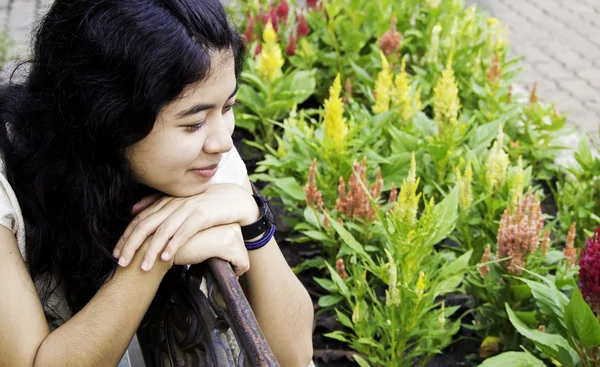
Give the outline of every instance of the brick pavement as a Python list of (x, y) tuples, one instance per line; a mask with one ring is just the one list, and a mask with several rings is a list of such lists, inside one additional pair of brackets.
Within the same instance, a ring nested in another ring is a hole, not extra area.
[(512, 54), (524, 57), (523, 71), (521, 75), (521, 84), (528, 89), (538, 80), (538, 93), (544, 101), (556, 102), (560, 112), (569, 112), (568, 121), (593, 137), (598, 138), (600, 123), (600, 39), (597, 35), (600, 31), (600, 0), (471, 0), (507, 25), (509, 30), (509, 40), (512, 45)]

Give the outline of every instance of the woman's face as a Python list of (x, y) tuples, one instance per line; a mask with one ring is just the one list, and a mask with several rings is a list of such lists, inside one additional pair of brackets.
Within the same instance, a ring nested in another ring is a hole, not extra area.
[(221, 155), (231, 150), (233, 146), (231, 136), (234, 129), (234, 115), (232, 109), (235, 102), (237, 88), (233, 54), (229, 52), (213, 52), (211, 63), (213, 69), (206, 79), (185, 89), (182, 96), (163, 108), (160, 112), (151, 133), (143, 140), (128, 148), (127, 157), (135, 177), (138, 182), (171, 196), (186, 197), (204, 192), (208, 187), (210, 178), (216, 173), (216, 166), (221, 159)]

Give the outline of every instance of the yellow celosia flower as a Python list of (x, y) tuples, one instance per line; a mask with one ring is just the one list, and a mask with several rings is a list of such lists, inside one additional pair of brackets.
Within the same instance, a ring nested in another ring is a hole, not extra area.
[(269, 20), (263, 31), (263, 41), (261, 53), (258, 56), (257, 62), (259, 75), (263, 78), (271, 82), (273, 82), (281, 76), (281, 72), (284, 62), (280, 46), (277, 41), (277, 35), (272, 25), (270, 20)]
[(385, 252), (388, 258), (388, 264), (389, 268), (388, 273), (388, 289), (386, 292), (386, 304), (388, 307), (397, 306), (400, 304), (400, 291), (397, 287), (397, 267), (391, 254), (386, 248)]
[(438, 55), (440, 44), (440, 36), (442, 29), (441, 25), (437, 24), (432, 29), (431, 42), (428, 50), (428, 54), (426, 59), (431, 63), (438, 63)]
[(416, 220), (419, 199), (421, 198), (421, 193), (417, 194), (416, 192), (419, 184), (419, 180), (416, 176), (416, 167), (414, 151), (411, 156), (411, 164), (408, 176), (402, 183), (397, 203), (394, 205), (393, 214), (396, 221), (404, 222), (412, 226)]
[(434, 89), (434, 118), (438, 125), (440, 135), (444, 136), (444, 132), (456, 126), (458, 119), (458, 112), (461, 106), (458, 94), (458, 83), (455, 79), (452, 67), (452, 55), (450, 55), (446, 66)]
[(465, 169), (464, 176), (457, 169), (456, 173), (457, 177), (457, 182), (459, 186), (459, 206), (464, 210), (468, 211), (472, 203), (473, 199), (472, 188), (473, 174), (471, 164), (469, 161)]
[(344, 151), (346, 142), (345, 139), (347, 131), (346, 121), (343, 117), (344, 109), (343, 101), (340, 97), (341, 89), (341, 82), (340, 75), (338, 74), (329, 90), (329, 98), (324, 103), (324, 121), (325, 139), (327, 144), (327, 148), (339, 153)]
[(373, 107), (373, 113), (380, 113), (387, 112), (390, 107), (391, 96), (393, 88), (393, 77), (392, 73), (391, 68), (383, 51), (380, 51), (381, 60), (382, 64), (382, 70), (378, 74), (377, 80), (375, 86), (375, 104)]
[(359, 323), (360, 321), (361, 314), (360, 313), (360, 303), (358, 302), (353, 309), (352, 317), (352, 321), (355, 325)]
[(517, 168), (515, 173), (512, 179), (511, 186), (511, 196), (514, 203), (520, 201), (524, 188), (524, 172), (523, 167), (522, 156), (519, 156), (518, 161)]
[(486, 43), (488, 51), (493, 54), (504, 49), (507, 41), (507, 28), (503, 27), (502, 23), (498, 19), (494, 18), (489, 18), (487, 21), (487, 36)]
[(392, 105), (395, 107), (400, 105), (400, 116), (403, 120), (407, 120), (414, 115), (414, 110), (410, 93), (410, 79), (408, 74), (406, 71), (406, 63), (405, 59), (402, 59), (401, 72), (396, 76), (395, 81), (395, 88), (392, 94)]
[(415, 293), (417, 294), (418, 300), (421, 300), (423, 296), (425, 288), (425, 272), (421, 271), (418, 278), (415, 288)]
[(488, 191), (492, 193), (494, 189), (501, 189), (505, 183), (506, 175), (506, 171), (509, 165), (509, 159), (508, 155), (503, 148), (503, 140), (504, 136), (501, 125), (500, 127), (498, 136), (491, 150), (488, 158), (486, 162), (486, 183)]
[(441, 0), (427, 0), (427, 4), (430, 9), (434, 9), (439, 7), (441, 3)]

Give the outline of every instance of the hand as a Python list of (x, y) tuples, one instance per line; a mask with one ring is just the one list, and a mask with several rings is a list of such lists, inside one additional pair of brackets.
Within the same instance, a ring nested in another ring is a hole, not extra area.
[(176, 265), (186, 265), (199, 263), (211, 258), (216, 257), (220, 258), (230, 263), (235, 274), (239, 277), (250, 269), (249, 255), (244, 243), (239, 224), (229, 224), (212, 227), (202, 231), (191, 237), (175, 254), (172, 261)]
[(244, 225), (254, 222), (259, 216), (259, 210), (250, 193), (239, 185), (231, 184), (212, 184), (204, 193), (186, 198), (177, 198), (166, 196), (160, 198), (148, 206), (152, 199), (146, 198), (144, 205), (135, 205), (139, 207), (147, 206), (132, 221), (116, 245), (114, 252), (115, 257), (119, 257), (119, 265), (127, 266), (142, 243), (149, 235), (154, 234), (151, 244), (147, 248), (141, 268), (147, 271), (151, 269), (159, 253), (163, 250), (161, 258), (166, 261), (170, 259), (185, 242), (198, 232), (218, 225), (234, 223)]

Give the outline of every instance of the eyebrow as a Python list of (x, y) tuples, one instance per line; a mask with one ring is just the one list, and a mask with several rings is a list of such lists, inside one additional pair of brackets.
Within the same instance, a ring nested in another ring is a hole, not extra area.
[[(188, 116), (193, 115), (205, 110), (211, 109), (217, 107), (213, 104), (198, 104), (186, 110), (180, 112), (176, 114), (177, 119), (181, 119)], [(235, 96), (238, 91), (239, 86), (237, 83), (236, 86), (234, 90), (231, 94), (227, 99), (230, 99)]]

